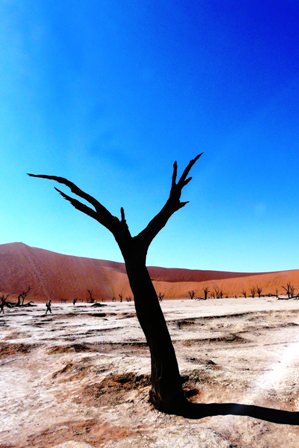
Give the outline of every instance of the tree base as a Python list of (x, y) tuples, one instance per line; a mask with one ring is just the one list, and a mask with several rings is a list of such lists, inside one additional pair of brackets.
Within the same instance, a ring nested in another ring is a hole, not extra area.
[(149, 400), (157, 410), (168, 414), (172, 414), (181, 415), (182, 411), (187, 407), (188, 401), (185, 396), (182, 390), (179, 390), (173, 393), (168, 393), (163, 395), (163, 397), (155, 392), (152, 388), (149, 393)]

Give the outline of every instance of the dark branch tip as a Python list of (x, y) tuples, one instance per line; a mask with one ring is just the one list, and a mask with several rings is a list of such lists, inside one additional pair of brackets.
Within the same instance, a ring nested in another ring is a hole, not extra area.
[(122, 206), (120, 210), (121, 214), (121, 221), (125, 222), (126, 221), (125, 216), (125, 212), (123, 207)]
[(188, 184), (192, 179), (192, 177), (187, 178), (184, 182), (184, 186)]
[(191, 201), (183, 201), (185, 202), (180, 202), (180, 208), (182, 208), (190, 202)]
[(43, 174), (37, 174), (31, 173), (27, 173), (28, 176), (35, 177), (46, 178), (50, 177), (50, 176)]
[(195, 156), (196, 157), (189, 162), (192, 163), (193, 166), (197, 161), (204, 153), (205, 152), (202, 152), (200, 153), (199, 154)]
[(63, 195), (65, 195), (65, 193), (61, 190), (55, 186), (54, 189), (58, 192)]
[(56, 187), (53, 188), (65, 199), (73, 204), (75, 202), (81, 202), (77, 200), (68, 195), (58, 188)]

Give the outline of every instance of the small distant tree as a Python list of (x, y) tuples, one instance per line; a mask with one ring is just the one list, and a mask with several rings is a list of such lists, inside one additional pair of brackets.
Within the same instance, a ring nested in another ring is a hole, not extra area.
[(247, 291), (246, 290), (242, 290), (242, 295), (245, 297), (243, 298), (247, 298)]
[(18, 306), (24, 306), (24, 302), (31, 289), (30, 285), (27, 289), (28, 290), (21, 291), (23, 292), (18, 295), (17, 307)]
[(284, 286), (282, 286), (282, 287), (285, 291), (288, 297), (288, 298), (292, 298), (294, 296), (295, 292), (295, 287), (289, 282)]
[(261, 296), (262, 292), (262, 288), (257, 286), (256, 289), (256, 294), (257, 292), (259, 299)]
[(121, 293), (118, 295), (119, 297), (121, 303), (123, 300), (123, 294)]
[(93, 291), (92, 289), (88, 289), (87, 291), (88, 293), (87, 302), (89, 303), (93, 303), (95, 302), (95, 298), (93, 296)]
[(193, 300), (195, 296), (195, 291), (194, 290), (190, 290), (189, 292), (188, 290), (188, 294), (191, 300)]
[(158, 298), (160, 302), (162, 302), (164, 298), (165, 294), (161, 292), (158, 293)]
[(221, 299), (223, 296), (223, 292), (219, 287), (215, 287), (214, 290), (214, 297), (218, 299)]
[(203, 288), (204, 298), (204, 300), (207, 300), (208, 299), (208, 295), (209, 291), (208, 287), (204, 287), (206, 288)]
[(0, 296), (0, 313), (3, 313), (4, 315), (4, 306), (8, 306), (7, 301), (8, 296), (9, 298), (9, 294), (5, 295), (4, 294)]
[(252, 287), (250, 290), (251, 297), (254, 298), (256, 293), (256, 291), (255, 287)]

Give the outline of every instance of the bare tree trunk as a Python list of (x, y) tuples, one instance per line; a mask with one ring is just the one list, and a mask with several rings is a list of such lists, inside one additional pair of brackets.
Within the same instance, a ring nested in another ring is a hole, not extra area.
[(150, 400), (156, 408), (165, 412), (174, 412), (182, 407), (185, 400), (182, 388), (182, 383), (176, 356), (164, 316), (155, 290), (144, 262), (132, 260), (126, 257), (125, 262), (130, 285), (134, 296), (136, 313), (138, 320), (143, 331), (150, 350), (151, 358), (151, 383)]

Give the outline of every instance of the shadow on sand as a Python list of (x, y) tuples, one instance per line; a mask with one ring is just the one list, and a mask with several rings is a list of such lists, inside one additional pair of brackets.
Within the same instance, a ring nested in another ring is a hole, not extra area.
[(279, 424), (298, 425), (299, 427), (299, 412), (294, 412), (275, 409), (252, 405), (233, 403), (218, 403), (200, 404), (187, 402), (181, 410), (180, 415), (192, 419), (197, 419), (219, 415), (226, 415), (245, 416), (252, 417), (266, 421)]

